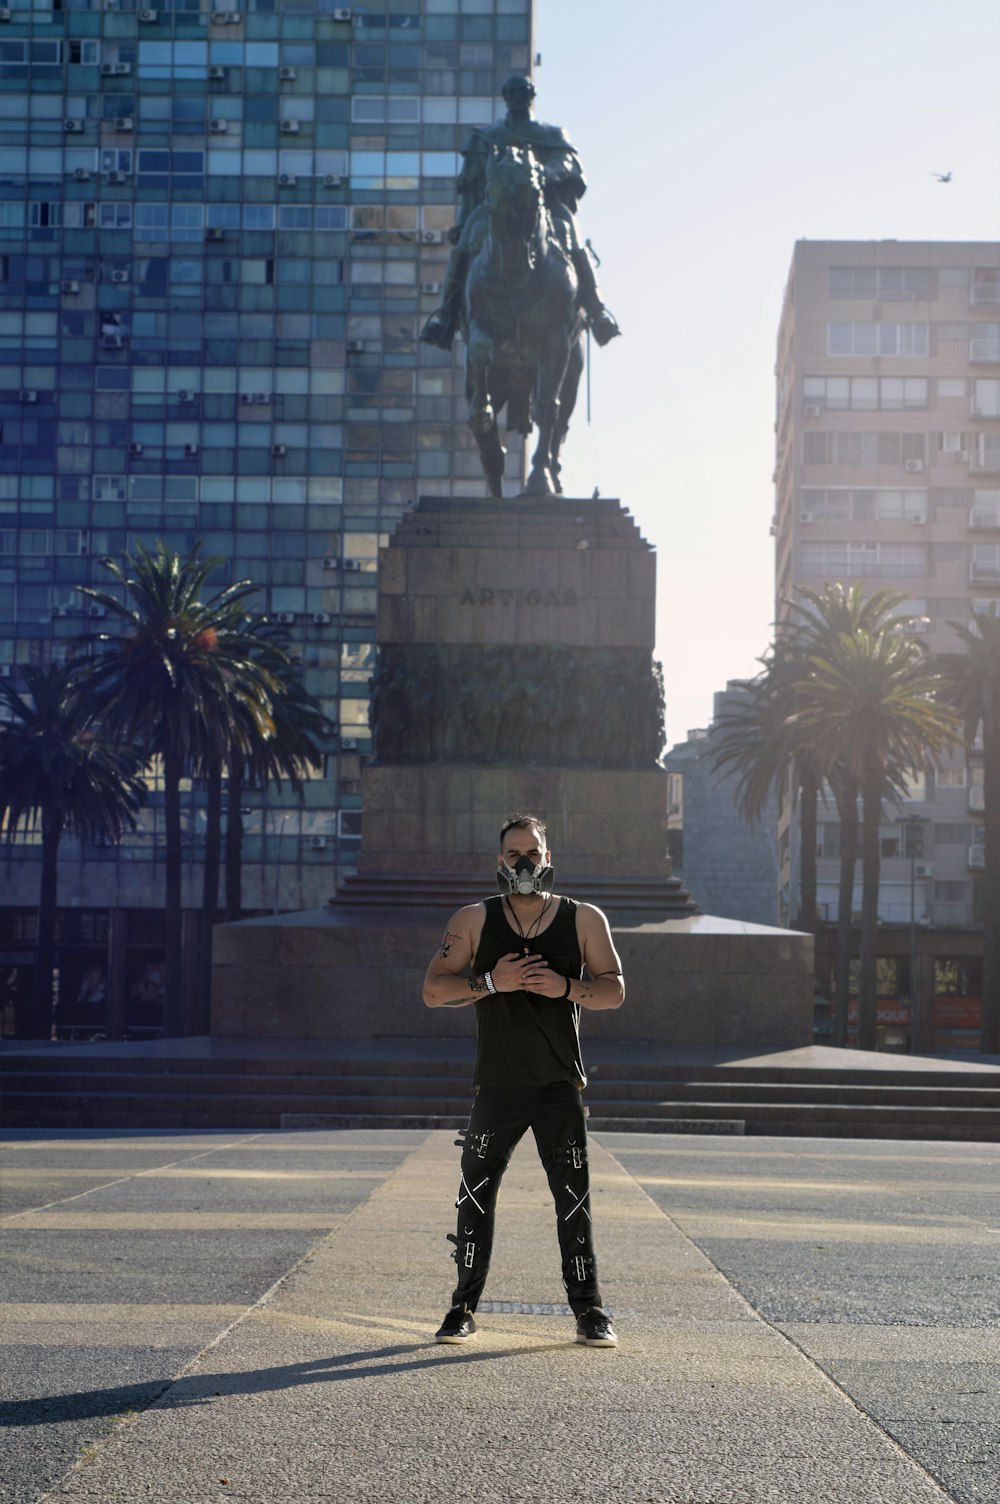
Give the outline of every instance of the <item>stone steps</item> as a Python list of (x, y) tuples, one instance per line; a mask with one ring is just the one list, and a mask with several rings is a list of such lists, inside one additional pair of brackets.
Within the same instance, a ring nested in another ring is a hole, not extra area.
[[(202, 1127), (271, 1129), (298, 1126), (457, 1126), (466, 1122), (472, 1098), (470, 1060), (465, 1053), (436, 1061), (376, 1058), (271, 1060), (130, 1056), (118, 1054), (78, 1056), (11, 1054), (5, 1060), (1, 1120), (7, 1127)], [(995, 1073), (893, 1070), (832, 1071), (690, 1066), (622, 1061), (595, 1066), (587, 1094), (592, 1127), (606, 1130), (740, 1132), (751, 1134), (1000, 1141), (1000, 1084)]]

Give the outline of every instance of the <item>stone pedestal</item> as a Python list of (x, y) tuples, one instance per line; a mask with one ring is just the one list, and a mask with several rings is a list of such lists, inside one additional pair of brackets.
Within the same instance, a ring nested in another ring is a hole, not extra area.
[(589, 1036), (711, 1047), (796, 1046), (812, 1042), (812, 937), (704, 916), (669, 870), (665, 771), (659, 762), (663, 732), (662, 682), (652, 661), (655, 621), (655, 557), (617, 500), (423, 498), (379, 555), (378, 664), (372, 695), (374, 758), (363, 774), (364, 820), (358, 872), (325, 910), (219, 926), (214, 935), (213, 1034), (353, 1038), (467, 1035), (475, 1030), (475, 1010), (425, 1010), (420, 999), (422, 977), (452, 911), (491, 892), (499, 830), (509, 814), (528, 809), (547, 820), (558, 888), (606, 910), (623, 960), (628, 995), (625, 1010), (585, 1016)]

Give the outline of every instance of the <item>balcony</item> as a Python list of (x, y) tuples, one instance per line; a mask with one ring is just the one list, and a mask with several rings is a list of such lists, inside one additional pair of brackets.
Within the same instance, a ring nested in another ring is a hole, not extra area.
[(983, 812), (985, 809), (985, 790), (983, 785), (971, 785), (968, 790), (968, 808), (970, 812)]
[(972, 306), (1000, 306), (1000, 276), (993, 278), (973, 279), (970, 301)]
[(994, 530), (1000, 527), (1000, 510), (993, 508), (971, 508), (968, 525), (970, 529), (983, 530)]
[(969, 846), (968, 853), (968, 867), (973, 870), (985, 870), (985, 843), (976, 843)]
[(972, 451), (970, 458), (970, 473), (991, 474), (1000, 473), (1000, 446), (988, 445)]
[(975, 338), (970, 341), (970, 362), (991, 363), (1000, 361), (1000, 340), (993, 338)]
[(969, 566), (969, 576), (970, 582), (979, 584), (1000, 585), (1000, 562), (993, 562), (989, 563), (973, 560)]

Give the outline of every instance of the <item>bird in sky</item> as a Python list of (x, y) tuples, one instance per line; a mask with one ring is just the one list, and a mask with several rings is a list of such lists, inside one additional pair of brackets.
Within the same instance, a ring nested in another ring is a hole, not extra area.
[(931, 173), (940, 183), (947, 183), (951, 181), (953, 175), (951, 171), (944, 173)]

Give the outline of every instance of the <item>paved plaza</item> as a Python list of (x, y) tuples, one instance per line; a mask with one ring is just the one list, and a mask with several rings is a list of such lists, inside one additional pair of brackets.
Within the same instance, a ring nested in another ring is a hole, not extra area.
[(617, 1351), (581, 1348), (562, 1300), (553, 1214), (531, 1141), (518, 1148), (500, 1198), (495, 1260), (475, 1339), (461, 1349), (432, 1343), (454, 1279), (448, 1255), (459, 1156), (451, 1132), (49, 1132), (12, 1130), (3, 1142), (5, 1305), (3, 1497), (10, 1504), (49, 1500), (176, 1504), (237, 1500), (263, 1504), (435, 1504), (608, 1501), (624, 1504), (945, 1504), (1000, 1504), (1000, 1145), (599, 1133), (592, 1142), (593, 1199), (603, 1286), (622, 1340)]

